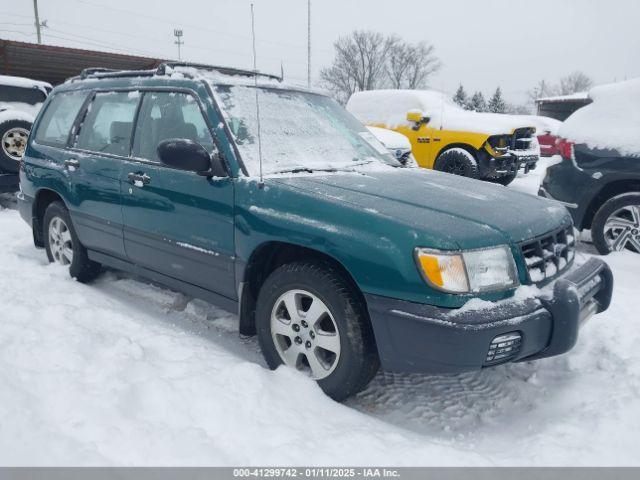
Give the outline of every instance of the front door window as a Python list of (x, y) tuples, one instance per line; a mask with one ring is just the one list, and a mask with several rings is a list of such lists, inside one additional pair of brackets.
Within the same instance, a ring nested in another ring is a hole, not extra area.
[(210, 154), (214, 149), (214, 142), (196, 100), (191, 95), (180, 92), (147, 92), (144, 97), (141, 107), (134, 142), (132, 154), (135, 157), (158, 162), (157, 149), (158, 144), (167, 139), (188, 139), (201, 144)]

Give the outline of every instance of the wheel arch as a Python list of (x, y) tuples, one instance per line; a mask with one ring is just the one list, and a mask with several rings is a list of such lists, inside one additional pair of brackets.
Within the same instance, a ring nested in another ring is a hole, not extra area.
[(32, 210), (34, 244), (38, 247), (44, 247), (44, 240), (42, 236), (42, 223), (46, 209), (49, 205), (55, 201), (60, 201), (68, 208), (65, 199), (57, 192), (48, 188), (41, 188), (35, 194)]
[(606, 202), (616, 196), (626, 193), (640, 193), (640, 179), (626, 179), (613, 181), (605, 185), (591, 200), (585, 210), (581, 223), (578, 227), (581, 229), (590, 229), (596, 213)]
[(479, 150), (469, 144), (465, 143), (452, 143), (444, 146), (439, 150), (435, 157), (434, 166), (441, 155), (447, 151), (455, 148), (459, 148), (463, 149), (467, 151), (478, 161)]
[(245, 267), (242, 276), (239, 303), (239, 326), (240, 334), (248, 336), (254, 335), (256, 331), (255, 318), (255, 311), (258, 294), (267, 277), (277, 268), (284, 264), (296, 261), (315, 261), (327, 264), (340, 271), (360, 300), (366, 306), (365, 298), (353, 276), (341, 262), (332, 256), (324, 252), (306, 247), (293, 243), (278, 241), (269, 241), (259, 245), (253, 250)]

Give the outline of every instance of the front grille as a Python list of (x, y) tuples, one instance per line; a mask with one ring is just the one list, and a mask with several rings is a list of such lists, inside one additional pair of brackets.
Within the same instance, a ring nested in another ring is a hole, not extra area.
[(514, 150), (529, 150), (534, 140), (535, 132), (533, 129), (527, 128), (523, 128), (519, 129), (516, 129), (513, 135), (511, 148)]
[(567, 268), (573, 260), (575, 255), (575, 239), (573, 230), (573, 226), (569, 226), (521, 244), (521, 249), (527, 268), (528, 279), (530, 283), (540, 283), (553, 278), (559, 274)]

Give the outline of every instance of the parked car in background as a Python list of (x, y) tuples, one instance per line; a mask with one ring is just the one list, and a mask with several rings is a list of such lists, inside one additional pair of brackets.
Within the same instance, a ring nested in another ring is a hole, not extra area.
[(521, 168), (526, 172), (535, 167), (539, 157), (539, 150), (535, 135), (535, 128), (531, 123), (519, 116), (471, 112), (461, 108), (440, 92), (423, 90), (376, 90), (359, 92), (352, 95), (347, 104), (347, 110), (365, 124), (394, 130), (409, 138), (414, 156), (419, 166), (468, 177), (482, 179), (507, 185), (514, 179)]
[(531, 115), (533, 116), (525, 116), (531, 124), (535, 126), (536, 130), (536, 135), (540, 149), (540, 155), (543, 157), (550, 157), (559, 154), (557, 143), (558, 138), (557, 135), (558, 130), (562, 124), (562, 122), (553, 118)]
[(623, 250), (640, 253), (640, 78), (628, 81), (594, 88), (590, 93), (593, 102), (577, 111), (565, 121), (558, 134), (563, 138), (557, 144), (564, 161), (548, 168), (540, 190), (540, 195), (558, 200), (568, 206), (578, 229), (590, 229), (592, 239), (600, 254)]
[(18, 179), (17, 174), (19, 166), (19, 162), (25, 151), (28, 136), (35, 117), (52, 88), (50, 84), (25, 78), (0, 75), (0, 192), (16, 191), (18, 187)]
[[(285, 365), (308, 373), (330, 397), (341, 400), (364, 388), (381, 365), (388, 371), (457, 372), (561, 354), (574, 346), (582, 321), (609, 306), (613, 279), (607, 265), (596, 258), (576, 267), (572, 220), (565, 208), (545, 199), (467, 179), (421, 169), (404, 169), (371, 135), (362, 124), (329, 97), (247, 71), (172, 64), (148, 71), (89, 74), (56, 87), (36, 121), (20, 171), (21, 191), (17, 196), (20, 213), (32, 228), (35, 245), (45, 248), (49, 260), (68, 267), (71, 275), (84, 283), (98, 276), (101, 265), (131, 271), (238, 313), (241, 334), (256, 334), (269, 367)], [(520, 284), (543, 287), (518, 290)], [(260, 107), (260, 129), (256, 117), (257, 101)]]
[(368, 126), (367, 128), (375, 137), (402, 165), (407, 166), (416, 165), (415, 159), (412, 154), (411, 143), (407, 137), (390, 129)]

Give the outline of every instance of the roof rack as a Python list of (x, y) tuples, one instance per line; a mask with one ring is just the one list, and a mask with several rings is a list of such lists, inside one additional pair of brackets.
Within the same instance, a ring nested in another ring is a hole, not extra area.
[(159, 65), (157, 69), (157, 75), (165, 75), (167, 68), (184, 67), (190, 67), (203, 70), (216, 71), (224, 75), (241, 76), (252, 77), (257, 76), (282, 82), (283, 78), (282, 77), (271, 74), (262, 73), (250, 70), (239, 69), (235, 68), (196, 63), (184, 62), (166, 62)]
[(202, 70), (215, 71), (224, 75), (252, 77), (257, 76), (282, 82), (283, 78), (279, 76), (252, 71), (234, 68), (195, 63), (183, 62), (165, 62), (160, 64), (157, 68), (142, 70), (122, 70), (98, 67), (86, 68), (81, 71), (80, 75), (70, 79), (71, 81), (80, 80), (84, 80), (88, 78), (92, 78), (96, 79), (147, 76), (152, 76), (156, 75), (161, 76), (168, 75), (170, 69), (177, 67), (189, 67)]
[(156, 73), (155, 69), (151, 70), (123, 70), (98, 67), (84, 68), (79, 75), (69, 78), (67, 81), (73, 82), (79, 80), (84, 80), (88, 78), (92, 78), (96, 79), (107, 78), (132, 77), (145, 76), (152, 76)]

